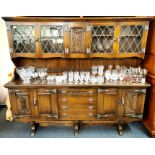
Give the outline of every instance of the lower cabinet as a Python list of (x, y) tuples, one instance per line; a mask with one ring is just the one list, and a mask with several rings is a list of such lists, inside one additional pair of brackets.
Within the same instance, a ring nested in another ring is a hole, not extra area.
[(142, 119), (143, 115), (146, 92), (146, 89), (121, 89), (115, 88), (117, 89), (110, 88), (108, 89), (98, 89), (98, 93), (97, 112), (97, 117), (98, 119), (109, 118), (119, 118), (119, 120), (129, 118), (138, 119)]
[[(44, 122), (49, 125), (53, 120), (55, 125), (58, 121), (65, 124), (67, 120), (71, 122), (75, 125), (76, 134), (77, 132), (77, 124), (84, 122), (86, 122), (89, 124), (98, 124), (96, 123), (105, 124), (108, 122), (115, 122), (116, 124), (129, 122), (141, 120), (143, 116), (144, 104), (145, 103), (146, 89), (140, 88), (119, 88), (114, 88), (55, 88), (46, 89), (48, 88), (24, 89), (10, 89), (9, 91), (11, 107), (14, 119), (20, 118), (20, 121), (22, 121), (22, 117), (24, 122), (31, 122), (32, 126), (32, 131), (34, 132), (35, 125), (34, 127), (35, 122), (39, 123), (39, 124)], [(122, 127), (119, 126), (119, 130), (121, 131)]]
[(30, 117), (31, 115), (31, 108), (32, 96), (32, 92), (28, 89), (10, 89), (9, 92), (11, 106), (11, 110), (13, 115), (14, 120), (15, 118)]

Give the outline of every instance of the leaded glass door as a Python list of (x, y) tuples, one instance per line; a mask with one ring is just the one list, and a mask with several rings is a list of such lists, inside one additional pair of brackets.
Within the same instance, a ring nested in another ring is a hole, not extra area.
[(57, 54), (60, 53), (64, 53), (64, 27), (61, 25), (41, 25), (40, 28), (41, 33), (40, 34), (41, 36), (40, 37), (42, 48), (42, 53), (53, 53)]
[(120, 54), (131, 53), (136, 54), (145, 53), (146, 40), (147, 36), (148, 28), (148, 23), (140, 22), (138, 23), (121, 23), (120, 28), (119, 45), (119, 52)]
[(35, 53), (35, 34), (34, 29), (35, 31), (35, 25), (28, 25), (24, 24), (22, 25), (16, 24), (14, 25), (10, 25), (9, 31), (10, 30), (11, 30), (11, 34), (12, 40), (11, 38), (12, 43), (11, 41), (12, 48), (10, 50), (11, 53)]
[(114, 52), (114, 45), (115, 35), (114, 37), (115, 31), (115, 26), (111, 24), (102, 25), (96, 24), (98, 25), (93, 25), (91, 28), (91, 53), (95, 53), (108, 54), (113, 54)]

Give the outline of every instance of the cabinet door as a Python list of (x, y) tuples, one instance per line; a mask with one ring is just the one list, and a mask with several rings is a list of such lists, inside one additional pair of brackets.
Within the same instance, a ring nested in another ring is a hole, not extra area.
[(8, 22), (7, 25), (7, 29), (9, 41), (10, 51), (11, 54), (16, 54), (20, 56), (20, 55), (27, 56), (31, 56), (35, 54), (36, 50), (36, 46), (35, 31), (35, 24), (33, 23), (11, 23), (11, 26)]
[(91, 52), (92, 54), (95, 53), (97, 54), (110, 56), (110, 55), (112, 56), (115, 52), (116, 49), (114, 48), (116, 47), (114, 43), (117, 43), (115, 42), (116, 38), (116, 28), (114, 23), (104, 23), (106, 24), (102, 23), (104, 24), (93, 24), (91, 27)]
[(58, 118), (58, 114), (57, 101), (57, 94), (56, 89), (48, 89), (50, 90), (42, 89), (38, 89), (37, 92), (37, 99), (38, 111), (38, 115), (41, 117), (54, 118)]
[(148, 22), (127, 22), (129, 23), (122, 22), (120, 25), (119, 43), (119, 54), (135, 54), (136, 55), (140, 54), (144, 54), (145, 52), (146, 44), (148, 29)]
[(142, 118), (143, 114), (145, 99), (146, 93), (146, 89), (123, 89), (122, 92), (122, 96), (121, 103), (123, 111), (122, 112), (123, 117), (126, 116), (126, 117), (137, 118)]
[(85, 44), (85, 28), (83, 27), (78, 26), (80, 27), (78, 27), (74, 26), (70, 28), (70, 53), (85, 53), (85, 47), (86, 49)]
[(116, 117), (118, 113), (118, 106), (119, 90), (117, 89), (108, 88), (106, 89), (98, 89), (98, 96), (97, 111), (97, 118), (108, 118), (112, 117), (116, 118)]
[(48, 24), (50, 23), (40, 23), (40, 33), (41, 49), (41, 53), (44, 54), (63, 54), (65, 50), (64, 45), (64, 32), (65, 26), (61, 25), (63, 24), (58, 23), (52, 24), (54, 23)]
[(10, 102), (11, 106), (11, 110), (13, 114), (14, 119), (15, 118), (19, 118), (27, 116), (30, 116), (31, 114), (31, 103), (32, 99), (31, 98), (30, 91), (25, 89), (15, 90), (16, 89), (11, 89), (10, 91), (9, 89)]

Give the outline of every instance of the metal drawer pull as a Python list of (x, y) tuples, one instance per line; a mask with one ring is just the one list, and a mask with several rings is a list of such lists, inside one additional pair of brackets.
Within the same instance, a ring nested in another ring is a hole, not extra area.
[(88, 95), (92, 95), (93, 93), (93, 91), (91, 89), (88, 93), (90, 94)]
[(87, 107), (90, 109), (91, 109), (95, 108), (92, 106)]
[(9, 91), (8, 89), (9, 93), (20, 92), (20, 90), (15, 90), (9, 89)]
[(65, 90), (61, 90), (62, 95), (63, 94), (66, 94), (66, 91)]
[(89, 98), (89, 102), (93, 102), (93, 98)]
[(89, 113), (88, 116), (91, 117), (94, 115), (91, 113)]
[(61, 114), (65, 117), (68, 115), (65, 113)]
[(109, 91), (108, 89), (98, 89), (98, 93), (106, 92), (110, 92)]
[(64, 106), (61, 107), (64, 109), (68, 109), (68, 107), (64, 105)]

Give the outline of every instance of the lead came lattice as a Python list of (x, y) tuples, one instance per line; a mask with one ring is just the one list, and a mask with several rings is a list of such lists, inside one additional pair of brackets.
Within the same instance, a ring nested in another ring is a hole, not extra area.
[(41, 39), (42, 47), (43, 51), (41, 52), (46, 53), (64, 53), (64, 40), (63, 27), (61, 26), (52, 26), (48, 25), (50, 26), (41, 26)]
[(92, 34), (91, 49), (92, 53), (111, 53), (113, 52), (113, 48), (114, 34), (114, 26), (93, 26), (92, 29)]
[(131, 25), (127, 26), (121, 26), (121, 31), (119, 45), (120, 53), (139, 53), (143, 52), (142, 49), (142, 38), (144, 27), (145, 26), (135, 25)]
[(12, 29), (13, 41), (14, 51), (17, 53), (34, 53), (35, 49), (35, 45), (34, 30), (34, 26), (30, 25), (13, 25), (11, 31)]

